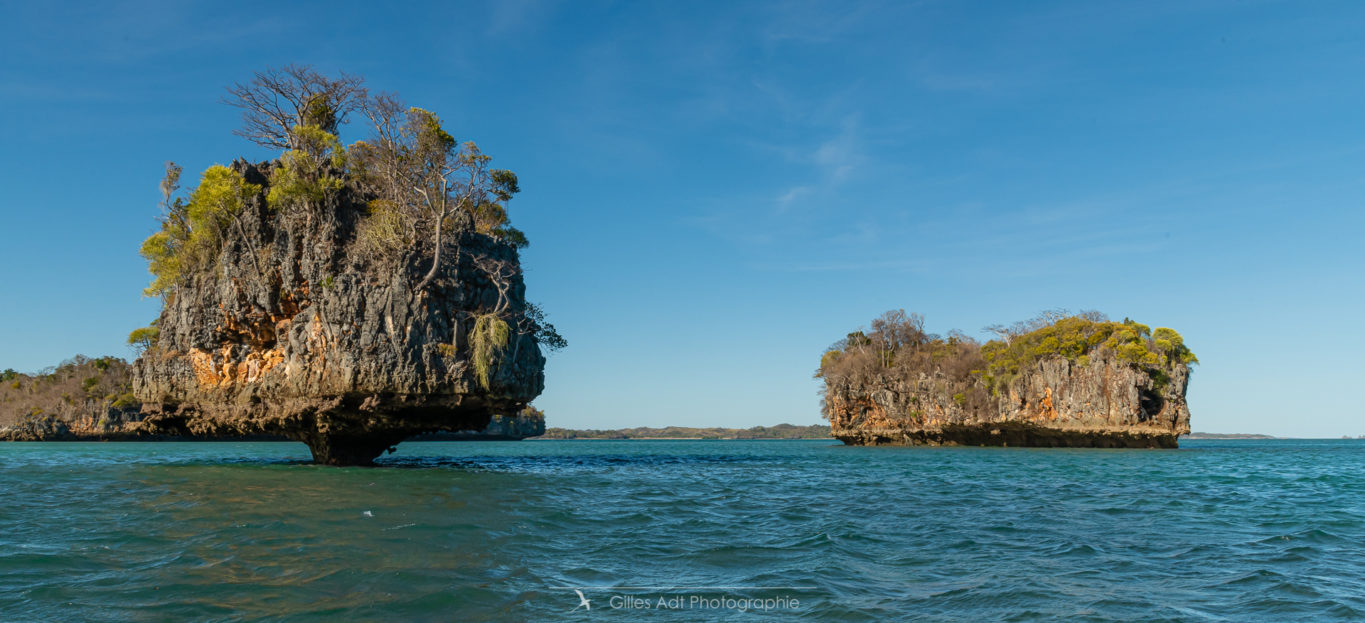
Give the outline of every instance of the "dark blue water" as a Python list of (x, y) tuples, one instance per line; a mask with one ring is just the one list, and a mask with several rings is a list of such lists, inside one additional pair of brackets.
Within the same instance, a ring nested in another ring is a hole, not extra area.
[[(385, 462), (393, 469), (337, 469), (306, 465), (303, 445), (276, 443), (120, 444), (0, 443), (0, 620), (664, 620), (1081, 620), (1274, 621), (1365, 618), (1365, 441), (1187, 441), (1179, 451), (964, 448), (851, 448), (824, 441), (571, 441), (503, 443), (407, 443)], [(583, 592), (592, 610), (580, 609), (575, 588)]]

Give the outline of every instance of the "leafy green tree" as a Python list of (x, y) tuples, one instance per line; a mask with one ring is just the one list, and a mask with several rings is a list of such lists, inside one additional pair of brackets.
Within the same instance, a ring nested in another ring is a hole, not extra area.
[[(161, 229), (144, 241), (139, 253), (147, 260), (154, 279), (144, 293), (149, 296), (163, 295), (179, 284), (188, 273), (212, 262), (220, 249), (226, 232), (233, 224), (241, 232), (240, 214), (250, 200), (261, 193), (260, 185), (247, 183), (239, 172), (220, 165), (214, 165), (205, 171), (198, 187), (191, 193), (187, 202), (178, 200), (169, 205), (167, 214), (163, 217)], [(163, 193), (168, 185), (163, 180)], [(255, 261), (254, 249), (251, 257)]]
[(134, 348), (139, 355), (144, 353), (154, 347), (159, 337), (159, 332), (158, 321), (154, 321), (150, 326), (136, 329), (129, 334), (127, 343)]
[(268, 205), (274, 210), (279, 211), (293, 205), (308, 207), (321, 205), (329, 195), (339, 192), (345, 182), (346, 151), (335, 134), (330, 133), (317, 126), (299, 126), (293, 127), (293, 135), (298, 146), (281, 154), (280, 165), (271, 171)]
[(548, 351), (557, 351), (567, 347), (567, 340), (559, 334), (553, 324), (549, 323), (543, 310), (537, 305), (527, 302), (523, 322), (528, 323), (526, 330), (530, 332), (538, 343)]

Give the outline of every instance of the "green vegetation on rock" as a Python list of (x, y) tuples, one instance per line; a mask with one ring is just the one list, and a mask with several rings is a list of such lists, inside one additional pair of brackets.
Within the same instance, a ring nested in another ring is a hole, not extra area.
[[(257, 80), (231, 88), (229, 102), (244, 109), (245, 128), (237, 132), (261, 145), (285, 148), (263, 184), (248, 183), (237, 169), (218, 165), (208, 168), (188, 197), (177, 197), (181, 167), (170, 162), (162, 186), (164, 201), (160, 230), (148, 237), (140, 249), (154, 278), (145, 292), (148, 296), (166, 296), (192, 276), (213, 267), (230, 227), (241, 228), (240, 212), (259, 201), (280, 218), (298, 212), (311, 215), (347, 189), (369, 206), (357, 225), (352, 251), (364, 260), (402, 264), (416, 253), (429, 254), (430, 270), (421, 284), (424, 288), (441, 265), (442, 239), (453, 232), (472, 229), (518, 248), (529, 245), (525, 234), (510, 225), (506, 204), (521, 189), (515, 172), (489, 167), (491, 159), (472, 142), (459, 143), (445, 128), (437, 115), (421, 108), (406, 107), (391, 94), (369, 96), (358, 77), (326, 78), (305, 67), (291, 66), (258, 74)], [(347, 147), (337, 135), (348, 114), (360, 110), (373, 123), (374, 135)], [(245, 243), (254, 238), (241, 230), (237, 239)], [(295, 102), (296, 110), (280, 102)]]
[[(324, 76), (303, 65), (262, 71), (229, 89), (226, 102), (242, 109), (244, 125), (237, 133), (280, 154), (273, 160), (252, 163), (240, 160), (207, 169), (195, 187), (179, 194), (179, 166), (170, 165), (163, 183), (163, 226), (142, 245), (154, 279), (146, 293), (164, 297), (158, 324), (130, 333), (130, 341), (144, 352), (137, 365), (139, 396), (145, 400), (143, 428), (184, 435), (205, 424), (220, 434), (283, 435), (307, 443), (320, 463), (364, 464), (415, 431), (470, 429), (490, 416), (516, 412), (544, 389), (544, 350), (564, 345), (537, 307), (528, 304), (518, 248), (526, 245), (525, 235), (510, 226), (507, 204), (520, 190), (518, 176), (493, 164), (473, 142), (458, 140), (434, 112), (406, 105), (390, 94), (371, 94), (356, 76)], [(348, 119), (364, 121), (363, 141), (342, 141)]]
[(503, 320), (494, 314), (485, 314), (478, 317), (471, 332), (470, 341), (473, 353), (473, 363), (478, 381), (485, 390), (490, 390), (490, 374), (493, 364), (494, 353), (507, 345), (509, 334), (509, 325)]
[(347, 153), (336, 135), (315, 126), (295, 125), (293, 131), (298, 146), (281, 154), (280, 165), (271, 172), (267, 206), (277, 211), (293, 206), (324, 201), (328, 196), (341, 190), (344, 184)]
[(155, 321), (149, 326), (136, 329), (130, 333), (127, 339), (127, 343), (135, 348), (139, 354), (146, 352), (155, 346), (158, 340), (160, 331)]
[(988, 365), (982, 376), (993, 390), (1004, 386), (1024, 368), (1044, 358), (1063, 357), (1084, 366), (1089, 364), (1092, 354), (1101, 350), (1112, 352), (1118, 359), (1154, 372), (1168, 365), (1197, 363), (1197, 357), (1183, 344), (1183, 339), (1174, 329), (1158, 328), (1154, 333), (1146, 325), (1127, 319), (1120, 323), (1109, 321), (1093, 313), (1072, 316), (1042, 317), (1024, 324), (1032, 329), (1021, 333), (1002, 331), (1002, 338), (981, 345), (981, 354)]
[(944, 336), (924, 332), (922, 317), (899, 310), (887, 313), (873, 321), (870, 330), (852, 332), (824, 352), (816, 376), (829, 382), (871, 386), (890, 378), (929, 383), (940, 394), (968, 411), (986, 408), (1022, 371), (1046, 359), (1061, 358), (1086, 367), (1097, 357), (1108, 356), (1145, 371), (1159, 388), (1167, 381), (1166, 368), (1197, 363), (1197, 359), (1177, 332), (1168, 328), (1151, 329), (1146, 325), (1128, 319), (1113, 323), (1097, 312), (1068, 313), (1055, 310), (1013, 325), (987, 327), (1000, 337), (982, 344), (956, 330)]
[[(250, 200), (261, 192), (262, 186), (247, 183), (240, 173), (222, 165), (214, 165), (205, 171), (198, 186), (189, 196), (188, 201), (178, 198), (167, 204), (167, 213), (163, 216), (161, 230), (153, 234), (143, 242), (140, 253), (147, 260), (154, 279), (145, 292), (149, 296), (164, 295), (194, 273), (212, 266), (220, 250), (227, 230), (235, 224), (240, 227), (238, 216)], [(163, 184), (163, 191), (169, 187), (174, 189), (174, 185)], [(174, 175), (178, 180), (179, 170), (176, 166)]]
[[(405, 105), (393, 94), (371, 94), (358, 76), (326, 77), (305, 66), (292, 65), (256, 73), (256, 79), (230, 87), (227, 102), (243, 110), (244, 127), (236, 132), (261, 146), (282, 149), (277, 161), (258, 165), (262, 174), (247, 182), (245, 163), (207, 168), (189, 193), (180, 193), (182, 168), (169, 161), (161, 187), (163, 212), (159, 229), (144, 241), (139, 252), (148, 262), (153, 279), (144, 292), (147, 296), (169, 296), (196, 276), (211, 276), (226, 244), (237, 245), (250, 258), (260, 282), (279, 278), (270, 261), (272, 243), (250, 227), (272, 227), (281, 219), (328, 220), (359, 207), (351, 222), (346, 251), (351, 260), (377, 272), (418, 263), (428, 268), (414, 289), (425, 290), (445, 264), (459, 260), (448, 256), (447, 240), (464, 232), (476, 232), (517, 249), (529, 245), (525, 234), (511, 225), (506, 205), (520, 190), (518, 175), (510, 170), (491, 168), (491, 158), (470, 141), (459, 142), (434, 112)], [(518, 331), (531, 330), (543, 346), (554, 351), (565, 343), (535, 306), (527, 306), (531, 322), (516, 322)], [(360, 114), (370, 123), (371, 135), (348, 146), (338, 136), (352, 114)], [(481, 382), (486, 384), (488, 369), (499, 332), (488, 331), (479, 365)], [(143, 351), (154, 346), (158, 336), (155, 326), (133, 332), (128, 342)], [(506, 323), (519, 311), (505, 307), (493, 311)], [(496, 329), (489, 318), (475, 330)], [(261, 212), (244, 219), (244, 212), (253, 208)], [(318, 284), (330, 289), (333, 280)]]
[(58, 365), (32, 374), (25, 374), (9, 369), (0, 374), (0, 439), (58, 439), (80, 434), (98, 435), (115, 431), (120, 424), (138, 419), (140, 403), (131, 393), (131, 368), (124, 360), (112, 357), (94, 358), (78, 355)]

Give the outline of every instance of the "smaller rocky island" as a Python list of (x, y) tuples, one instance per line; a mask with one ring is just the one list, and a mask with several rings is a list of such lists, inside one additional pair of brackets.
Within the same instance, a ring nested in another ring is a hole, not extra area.
[(1117, 323), (1096, 312), (1047, 312), (1030, 321), (987, 328), (999, 337), (983, 344), (955, 330), (945, 337), (925, 332), (923, 317), (897, 309), (874, 320), (870, 329), (852, 332), (825, 351), (816, 376), (824, 381), (822, 409), (834, 436), (849, 445), (970, 445), (1127, 448), (1175, 448), (1180, 435), (1190, 433), (1186, 395), (1191, 365), (1198, 361), (1174, 329), (1150, 327), (1128, 319)]

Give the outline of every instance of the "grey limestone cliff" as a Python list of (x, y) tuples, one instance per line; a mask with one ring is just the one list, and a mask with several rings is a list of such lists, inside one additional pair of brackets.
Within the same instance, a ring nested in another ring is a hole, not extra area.
[[(535, 337), (536, 323), (528, 316), (517, 250), (510, 244), (455, 222), (441, 242), (442, 261), (430, 282), (418, 289), (431, 264), (430, 253), (409, 253), (397, 262), (383, 263), (355, 250), (358, 223), (366, 216), (365, 199), (348, 186), (311, 210), (273, 211), (266, 200), (273, 164), (236, 162), (230, 167), (248, 183), (261, 186), (225, 229), (217, 259), (168, 294), (157, 324), (159, 339), (134, 364), (133, 387), (143, 406), (145, 431), (218, 436), (262, 434), (281, 435), (308, 443), (316, 461), (331, 464), (364, 464), (405, 438), (428, 431), (484, 430), (494, 415), (516, 413), (542, 391), (544, 359)], [(490, 349), (486, 380), (476, 373), (471, 342), (479, 319), (492, 314), (506, 325), (505, 340)]]
[(1186, 399), (1191, 364), (1198, 361), (1172, 328), (1152, 328), (1134, 321), (1112, 322), (1096, 311), (1074, 316), (1056, 313), (1006, 327), (992, 327), (1001, 338), (982, 344), (956, 331), (944, 337), (924, 332), (922, 317), (895, 310), (874, 321), (870, 332), (855, 331), (825, 352), (817, 375), (825, 382), (823, 408), (834, 437), (856, 445), (977, 445), (1175, 448), (1179, 435), (1189, 433), (1190, 414)]
[(954, 399), (936, 374), (923, 374), (913, 381), (888, 378), (875, 385), (835, 384), (826, 388), (826, 407), (834, 436), (853, 445), (993, 445), (1117, 447), (1175, 447), (1178, 435), (1188, 433), (1190, 416), (1185, 396), (1190, 372), (1187, 364), (1174, 364), (1161, 384), (1150, 374), (1129, 363), (1110, 356), (1096, 356), (1084, 364), (1060, 356), (1038, 360), (1012, 380), (994, 403), (976, 411)]

